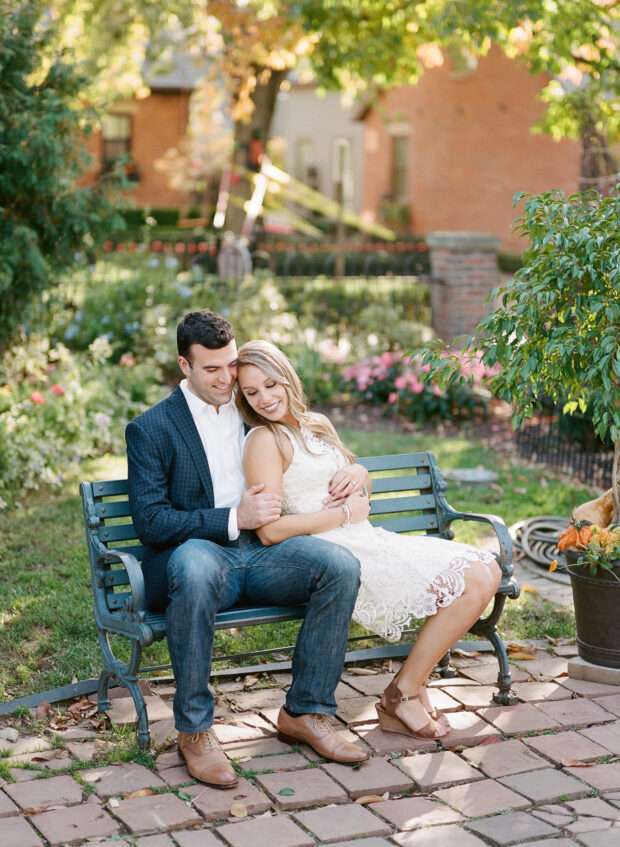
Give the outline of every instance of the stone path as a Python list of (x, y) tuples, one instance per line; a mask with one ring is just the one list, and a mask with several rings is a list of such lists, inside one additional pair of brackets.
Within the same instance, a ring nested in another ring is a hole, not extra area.
[[(526, 844), (532, 847), (618, 847), (620, 843), (620, 688), (568, 679), (566, 644), (556, 652), (524, 648), (512, 664), (520, 703), (512, 708), (495, 707), (491, 701), (497, 665), (489, 654), (457, 656), (458, 678), (432, 681), (432, 698), (447, 714), (454, 731), (439, 743), (380, 731), (372, 704), (393, 675), (385, 667), (347, 668), (337, 691), (339, 708), (335, 723), (345, 737), (355, 739), (368, 748), (370, 759), (356, 769), (322, 761), (307, 746), (293, 748), (277, 739), (274, 723), (289, 677), (283, 674), (224, 682), (219, 686), (216, 731), (241, 777), (238, 787), (225, 793), (191, 782), (175, 750), (169, 703), (174, 688), (162, 685), (149, 696), (153, 736), (158, 745), (154, 770), (142, 762), (110, 763), (111, 746), (82, 724), (56, 734), (49, 729), (30, 736), (6, 723), (0, 731), (0, 749), (11, 778), (0, 781), (0, 846), (13, 847), (97, 844), (113, 847), (306, 847), (330, 843), (346, 847), (475, 847)], [(112, 713), (120, 723), (131, 721), (131, 709), (124, 697), (114, 698)]]

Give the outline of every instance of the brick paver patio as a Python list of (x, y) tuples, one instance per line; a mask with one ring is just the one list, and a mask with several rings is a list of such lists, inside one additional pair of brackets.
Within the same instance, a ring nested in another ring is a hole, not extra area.
[[(90, 844), (112, 847), (310, 847), (328, 843), (347, 847), (423, 847), (506, 847), (523, 844), (532, 847), (620, 847), (620, 692), (610, 686), (577, 685), (566, 676), (567, 646), (559, 648), (537, 649), (536, 658), (514, 663), (520, 705), (503, 709), (492, 704), (489, 683), (498, 670), (494, 658), (487, 654), (457, 657), (458, 678), (433, 681), (437, 705), (444, 707), (455, 732), (439, 743), (379, 731), (372, 705), (396, 668), (377, 665), (359, 673), (348, 667), (339, 686), (337, 727), (369, 749), (369, 761), (355, 768), (323, 762), (305, 746), (291, 747), (277, 739), (274, 721), (289, 678), (287, 674), (264, 675), (245, 686), (243, 676), (218, 686), (218, 735), (241, 777), (237, 789), (222, 792), (192, 782), (176, 752), (168, 709), (174, 691), (169, 685), (148, 697), (154, 711), (153, 735), (159, 742), (152, 769), (147, 758), (136, 762), (113, 761), (114, 746), (82, 725), (63, 732), (27, 733), (17, 721), (0, 724), (1, 749), (11, 780), (0, 780), (0, 847), (49, 847)], [(115, 712), (127, 721), (126, 703)]]

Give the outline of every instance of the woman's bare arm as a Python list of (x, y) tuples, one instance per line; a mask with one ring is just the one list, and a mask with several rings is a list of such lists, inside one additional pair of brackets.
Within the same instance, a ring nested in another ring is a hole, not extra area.
[[(254, 432), (247, 442), (244, 454), (244, 470), (247, 487), (261, 483), (265, 485), (264, 491), (281, 496), (283, 475), (285, 468), (284, 460), (271, 431), (263, 428)], [(335, 528), (343, 524), (346, 514), (340, 507), (310, 513), (285, 515), (272, 522), (257, 529), (258, 538), (265, 545), (272, 545), (294, 536), (315, 534)]]

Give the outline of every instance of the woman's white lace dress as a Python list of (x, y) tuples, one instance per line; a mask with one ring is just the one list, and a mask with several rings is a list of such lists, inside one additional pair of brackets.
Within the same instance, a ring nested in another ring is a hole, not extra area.
[[(495, 558), (491, 554), (464, 544), (433, 537), (402, 535), (374, 526), (367, 521), (317, 534), (321, 537), (349, 549), (361, 563), (361, 584), (353, 618), (364, 627), (391, 641), (397, 641), (412, 618), (425, 618), (458, 598), (464, 592), (464, 571), (471, 563), (479, 561), (495, 564)], [(293, 447), (292, 461), (283, 476), (283, 514), (295, 514), (319, 511), (324, 507), (323, 500), (327, 496), (329, 481), (337, 470), (346, 464), (345, 458), (339, 450), (327, 444), (305, 428), (301, 429), (308, 453), (287, 430)]]

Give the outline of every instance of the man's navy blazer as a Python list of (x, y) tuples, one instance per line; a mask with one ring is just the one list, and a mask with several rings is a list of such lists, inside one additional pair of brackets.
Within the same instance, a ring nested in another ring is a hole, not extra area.
[[(203, 444), (182, 391), (178, 386), (169, 396), (129, 423), (125, 433), (127, 446), (129, 493), (129, 501), (136, 532), (144, 547), (142, 566), (145, 580), (146, 604), (149, 609), (159, 611), (166, 607), (168, 600), (167, 562), (172, 552), (181, 544), (190, 539), (206, 539), (222, 544), (228, 541), (229, 508), (215, 508), (212, 479)], [(214, 443), (213, 448), (219, 450), (226, 449), (225, 445)]]

